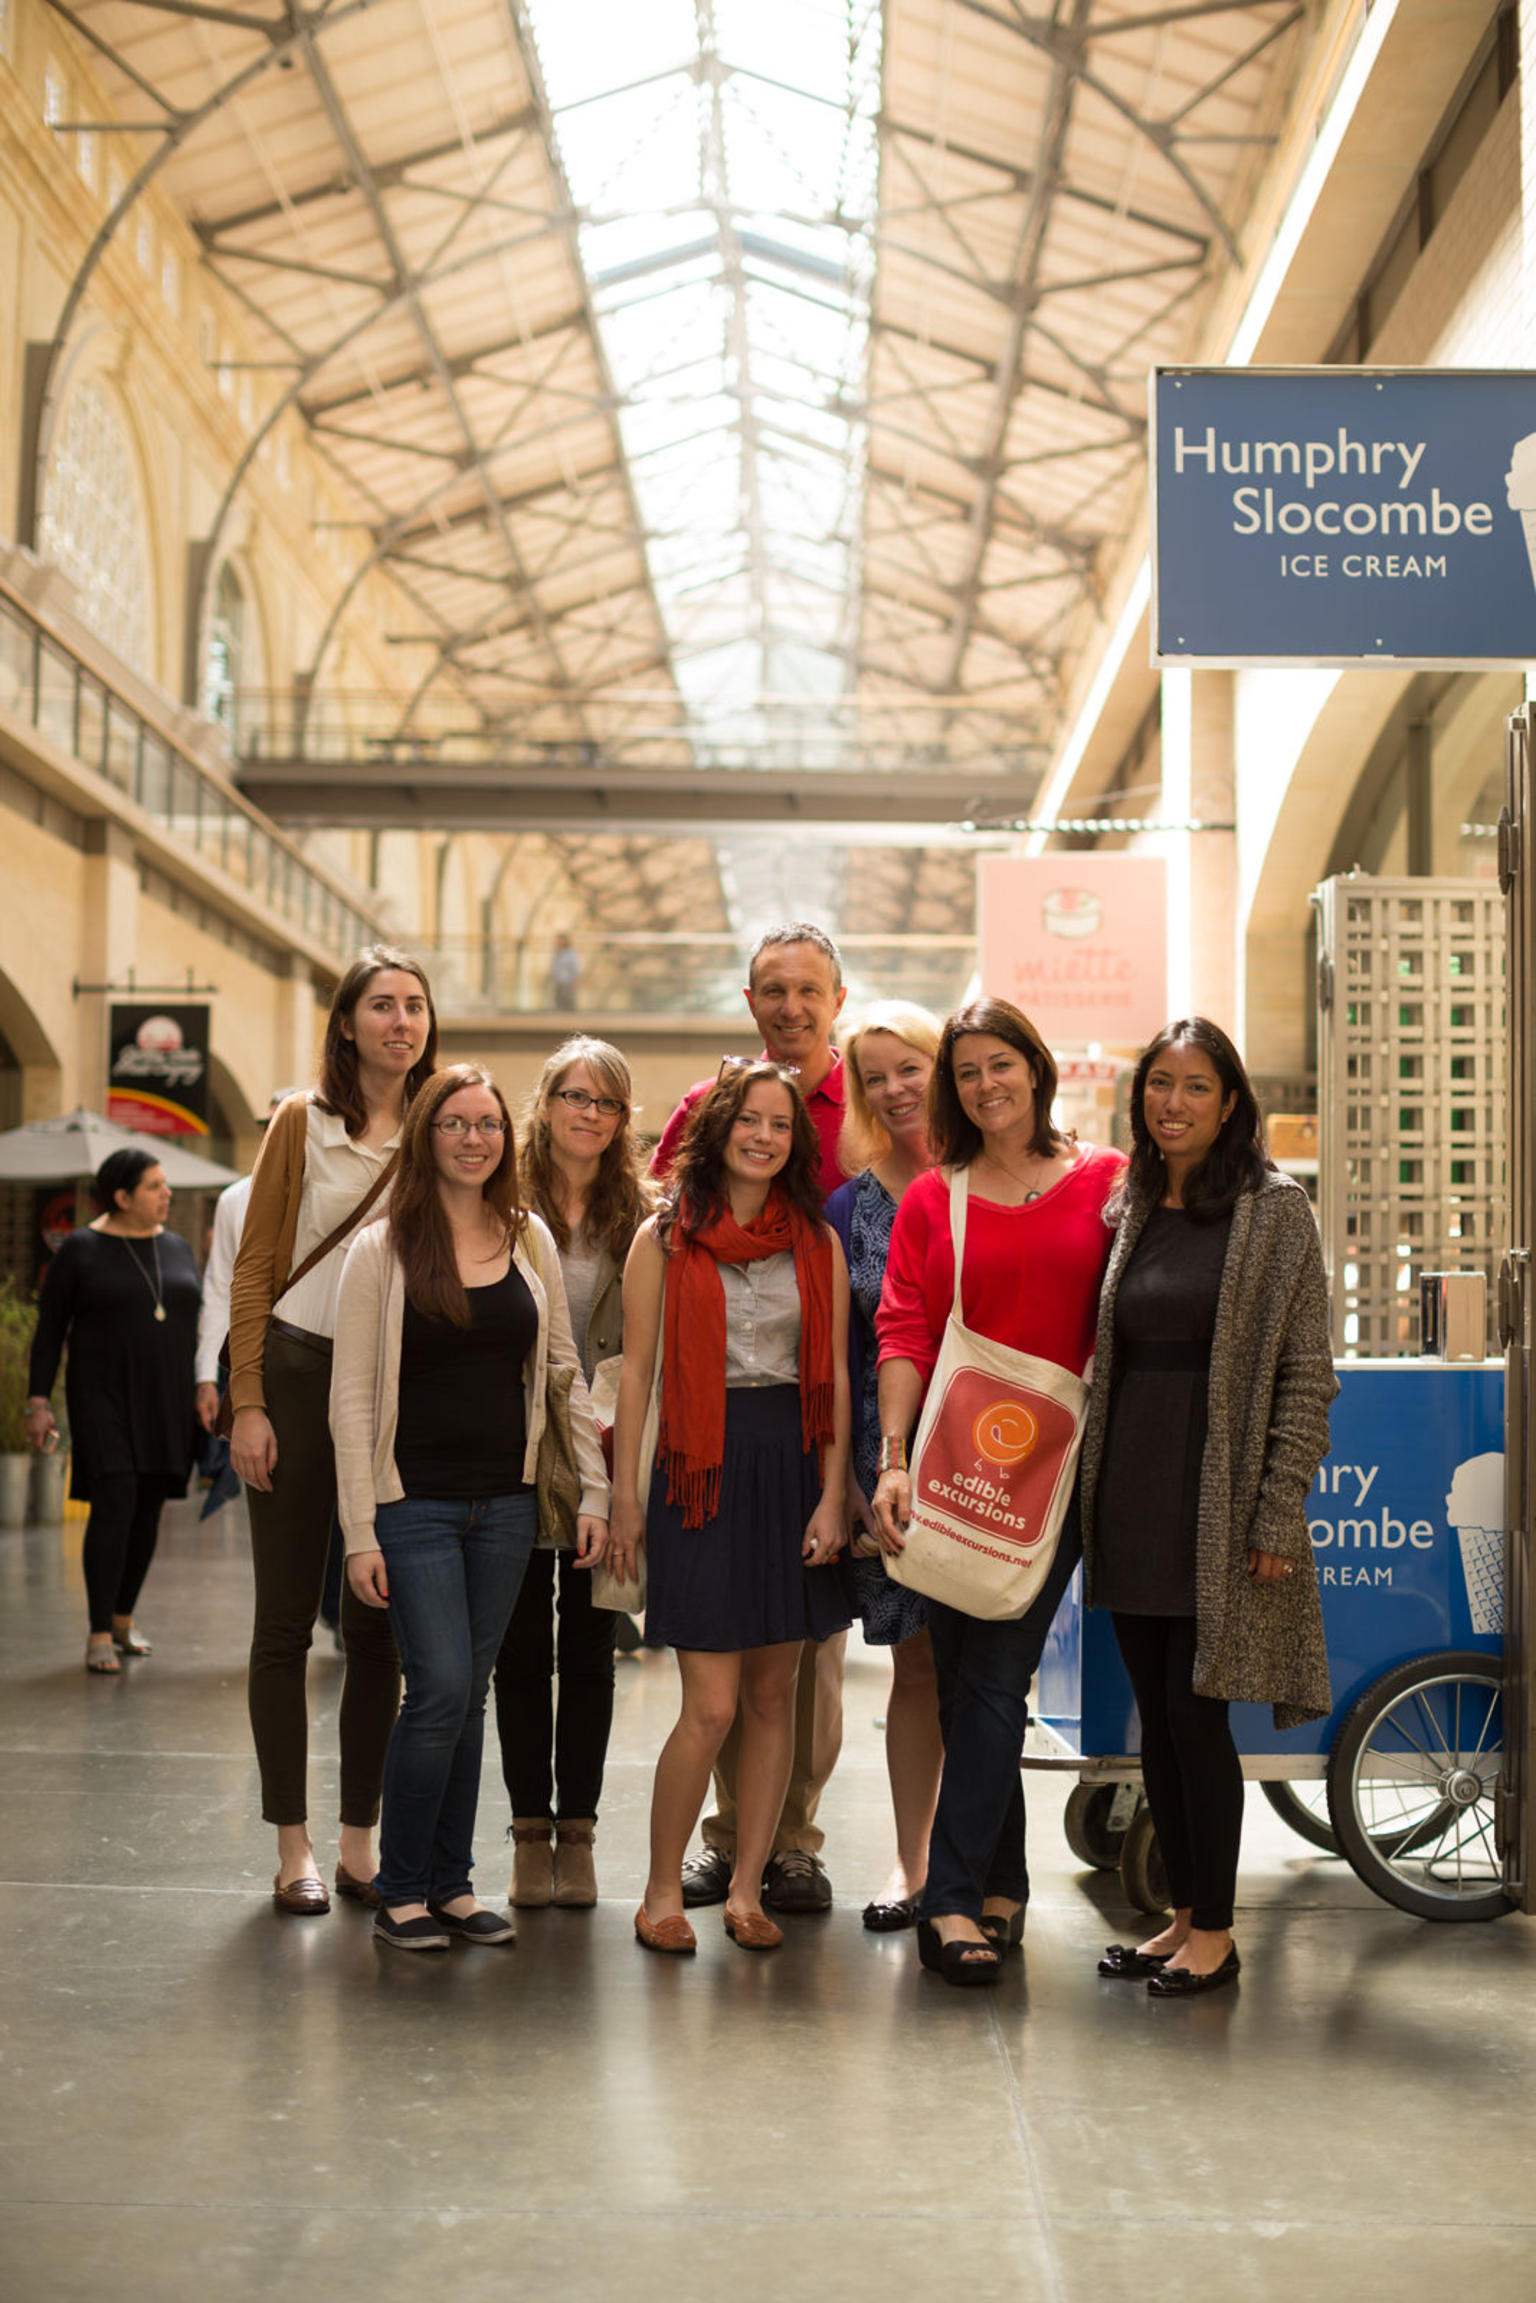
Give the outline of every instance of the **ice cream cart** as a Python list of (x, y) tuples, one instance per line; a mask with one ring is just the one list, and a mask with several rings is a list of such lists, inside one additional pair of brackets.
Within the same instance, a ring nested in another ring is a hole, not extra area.
[[(1316, 1847), (1344, 1854), (1366, 1885), (1407, 1912), (1438, 1921), (1490, 1918), (1509, 1910), (1495, 1822), (1503, 1777), (1504, 1362), (1346, 1361), (1331, 1418), (1331, 1447), (1307, 1503), (1319, 1579), (1335, 1706), (1326, 1719), (1281, 1734), (1265, 1706), (1233, 1705), (1232, 1725), (1244, 1768), (1280, 1815)], [(1130, 1901), (1149, 1912), (1167, 1908), (1154, 1831), (1139, 1789), (1139, 1724), (1108, 1616), (1082, 1607), (1081, 1570), (1058, 1614), (1037, 1681), (1037, 1715), (1024, 1765), (1076, 1768), (1081, 1777), (1066, 1806), (1067, 1839), (1083, 1863), (1118, 1868)]]

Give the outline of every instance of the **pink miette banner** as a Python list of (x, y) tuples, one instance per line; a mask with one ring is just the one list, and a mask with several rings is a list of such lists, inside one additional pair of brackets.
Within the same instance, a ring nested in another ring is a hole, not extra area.
[(1167, 903), (1165, 863), (1160, 857), (1063, 853), (1031, 857), (985, 855), (978, 859), (979, 972), (985, 993), (1007, 998), (1029, 1015), (1049, 1047), (1140, 1046), (1167, 1021)]

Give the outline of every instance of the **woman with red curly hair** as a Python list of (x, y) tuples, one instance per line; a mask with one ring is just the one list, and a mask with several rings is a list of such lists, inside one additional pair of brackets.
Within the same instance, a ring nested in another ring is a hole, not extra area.
[[(761, 1884), (788, 1782), (793, 1746), (795, 1688), (801, 1643), (846, 1629), (852, 1616), (836, 1559), (844, 1544), (849, 1417), (846, 1347), (849, 1293), (841, 1248), (820, 1215), (817, 1136), (792, 1075), (768, 1060), (730, 1066), (693, 1111), (660, 1213), (641, 1228), (625, 1268), (623, 1360), (615, 1430), (615, 1497), (609, 1556), (622, 1574), (643, 1544), (649, 1561), (648, 1632), (677, 1647), (683, 1708), (658, 1762), (652, 1801), (650, 1874), (634, 1926), (640, 1942), (659, 1952), (692, 1952), (697, 1941), (683, 1911), (681, 1864), (721, 1744), (741, 1702), (737, 1859), (724, 1910), (725, 1931), (743, 1948), (773, 1949), (783, 1934), (762, 1910)], [(654, 1369), (659, 1375), (659, 1449), (641, 1447)]]

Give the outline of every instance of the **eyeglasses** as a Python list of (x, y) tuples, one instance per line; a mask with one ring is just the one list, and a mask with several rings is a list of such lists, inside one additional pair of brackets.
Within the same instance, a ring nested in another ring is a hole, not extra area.
[(435, 1130), (451, 1139), (458, 1139), (475, 1133), (492, 1140), (504, 1136), (507, 1124), (501, 1117), (492, 1117), (479, 1120), (466, 1120), (456, 1115), (432, 1123)]
[(717, 1075), (717, 1084), (736, 1070), (759, 1069), (772, 1073), (787, 1082), (797, 1082), (801, 1075), (801, 1067), (777, 1063), (766, 1057), (756, 1056), (727, 1055), (722, 1058)]
[(574, 1112), (581, 1113), (593, 1108), (603, 1117), (617, 1117), (623, 1115), (627, 1107), (623, 1101), (609, 1097), (594, 1096), (584, 1091), (575, 1089), (561, 1089), (551, 1091)]

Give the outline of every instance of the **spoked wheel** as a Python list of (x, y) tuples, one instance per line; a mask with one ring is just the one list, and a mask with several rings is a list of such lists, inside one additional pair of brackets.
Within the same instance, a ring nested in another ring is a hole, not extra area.
[(1112, 1784), (1078, 1785), (1070, 1795), (1064, 1811), (1063, 1827), (1069, 1848), (1081, 1863), (1092, 1869), (1114, 1869), (1119, 1862), (1125, 1831), (1140, 1802), (1139, 1787), (1132, 1783)]
[(1433, 1920), (1490, 1919), (1508, 1911), (1494, 1829), (1495, 1797), (1502, 1766), (1502, 1688), (1499, 1662), (1486, 1654), (1467, 1652), (1418, 1657), (1387, 1674), (1356, 1703), (1338, 1736), (1328, 1775), (1329, 1814), (1340, 1847), (1363, 1882), (1386, 1900), (1414, 1915)]
[(1326, 1782), (1320, 1779), (1262, 1780), (1259, 1787), (1268, 1803), (1281, 1820), (1311, 1845), (1329, 1854), (1337, 1855), (1341, 1852), (1337, 1838), (1328, 1819)]
[(1133, 1906), (1150, 1915), (1164, 1915), (1171, 1909), (1166, 1873), (1150, 1809), (1144, 1802), (1134, 1816), (1124, 1835), (1119, 1862), (1122, 1884), (1128, 1900)]

